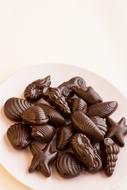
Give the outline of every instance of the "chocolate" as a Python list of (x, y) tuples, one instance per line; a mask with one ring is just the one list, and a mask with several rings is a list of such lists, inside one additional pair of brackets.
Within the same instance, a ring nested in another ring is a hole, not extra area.
[(26, 87), (24, 91), (24, 96), (27, 100), (31, 101), (35, 101), (41, 97), (44, 89), (45, 88), (49, 87), (51, 83), (50, 75), (48, 75), (48, 76), (42, 79), (37, 80), (33, 82)]
[(44, 104), (38, 104), (38, 106), (39, 106), (43, 109), (45, 113), (48, 117), (49, 120), (48, 123), (54, 126), (59, 127), (65, 125), (65, 120), (63, 116), (57, 111), (52, 107)]
[(75, 96), (75, 98), (74, 96), (71, 100), (71, 111), (73, 112), (78, 111), (82, 111), (84, 113), (88, 112), (87, 111), (87, 103), (82, 99)]
[(61, 150), (65, 148), (68, 144), (70, 142), (71, 138), (74, 133), (74, 131), (71, 125), (67, 125), (69, 126), (65, 126), (63, 127), (58, 129), (57, 134), (57, 149)]
[(58, 172), (61, 176), (66, 178), (70, 178), (78, 176), (81, 172), (82, 168), (81, 164), (75, 156), (75, 155), (69, 152), (64, 152), (66, 153), (59, 154), (58, 159), (57, 157), (56, 168)]
[(109, 116), (117, 109), (118, 105), (119, 104), (115, 101), (112, 101), (108, 102), (104, 102), (95, 104), (88, 107), (88, 112), (87, 112), (89, 116), (98, 116), (104, 118)]
[(104, 140), (105, 156), (105, 172), (107, 176), (111, 176), (113, 174), (116, 164), (118, 158), (119, 148), (113, 141), (111, 138), (105, 138)]
[(41, 151), (45, 148), (47, 144), (45, 143), (39, 142), (35, 140), (31, 142), (29, 146), (30, 148), (30, 150), (32, 153), (34, 155)]
[(34, 172), (35, 170), (39, 170), (44, 176), (49, 177), (51, 175), (51, 171), (50, 164), (55, 160), (57, 156), (57, 152), (51, 152), (50, 149), (50, 144), (48, 145), (41, 151), (34, 155), (29, 169), (29, 172)]
[(53, 126), (46, 124), (42, 124), (44, 125), (34, 126), (33, 125), (32, 130), (31, 134), (34, 139), (40, 141), (41, 142), (45, 142), (45, 143), (50, 141), (53, 137), (55, 133), (55, 128)]
[(71, 142), (72, 148), (76, 157), (87, 167), (90, 172), (95, 172), (99, 171), (102, 167), (102, 164), (101, 159), (97, 153), (94, 149), (90, 142), (90, 141), (86, 136), (81, 133), (76, 133), (78, 134), (74, 135)]
[(117, 122), (116, 122), (112, 119), (108, 117), (107, 119), (107, 123), (109, 127), (110, 127), (106, 136), (107, 137), (114, 138), (114, 142), (115, 141), (117, 142), (119, 146), (123, 147), (124, 145), (124, 137), (127, 133), (127, 128), (126, 121), (124, 117), (119, 120), (121, 121)]
[(67, 102), (66, 102), (65, 98), (62, 94), (60, 90), (57, 88), (48, 88), (48, 89), (45, 94), (45, 96), (47, 96), (50, 103), (64, 115), (69, 115), (71, 112)]
[(33, 103), (35, 104), (33, 105), (44, 104), (50, 106), (51, 106), (49, 102), (43, 98), (42, 97)]
[(88, 116), (84, 114), (80, 111), (77, 111), (73, 113), (71, 117), (72, 121), (72, 123), (75, 128), (78, 132), (81, 132), (89, 136), (90, 137), (92, 137), (98, 139), (100, 141), (102, 141), (104, 138), (104, 136), (101, 131)]
[(31, 105), (30, 103), (23, 99), (19, 98), (11, 97), (13, 98), (10, 98), (5, 102), (4, 107), (4, 112), (7, 117), (13, 121), (22, 121), (21, 115), (22, 113), (23, 112), (28, 109)]
[(16, 123), (12, 125), (8, 128), (7, 132), (7, 136), (10, 142), (15, 149), (23, 149), (27, 147), (31, 141), (30, 135), (30, 131), (24, 124), (20, 123)]
[(102, 100), (102, 99), (99, 94), (95, 91), (93, 87), (87, 87), (87, 89), (84, 89), (80, 87), (76, 86), (72, 87), (73, 91), (81, 98), (85, 101), (90, 104), (95, 104), (103, 101)]
[(31, 106), (31, 107), (26, 110), (26, 111), (21, 114), (21, 116), (24, 122), (25, 122), (32, 125), (39, 125), (47, 123), (49, 119), (48, 118), (48, 117), (45, 113), (41, 107), (37, 106)]

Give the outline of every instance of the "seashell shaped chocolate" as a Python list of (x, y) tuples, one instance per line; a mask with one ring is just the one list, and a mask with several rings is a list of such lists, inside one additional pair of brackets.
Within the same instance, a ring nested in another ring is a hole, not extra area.
[(53, 126), (46, 124), (42, 124), (44, 125), (34, 126), (33, 125), (32, 130), (31, 134), (34, 139), (40, 141), (41, 142), (45, 142), (45, 143), (50, 141), (53, 137), (55, 133), (55, 128)]
[(82, 111), (84, 113), (88, 112), (87, 111), (87, 103), (82, 99), (75, 96), (75, 98), (74, 96), (71, 100), (71, 111), (73, 112), (78, 111)]
[(25, 88), (24, 92), (24, 96), (27, 100), (31, 101), (35, 101), (41, 97), (43, 92), (43, 89), (49, 87), (51, 83), (51, 78), (49, 74), (48, 76), (42, 79), (39, 79), (31, 83)]
[(30, 107), (31, 107), (31, 104), (27, 101), (23, 99), (14, 97), (10, 98), (5, 102), (4, 107), (4, 112), (6, 116), (10, 119), (14, 121), (22, 121), (21, 114)]
[(34, 140), (29, 144), (30, 151), (31, 151), (33, 155), (37, 154), (37, 153), (42, 151), (46, 146), (48, 144), (44, 143)]
[(44, 124), (48, 122), (48, 117), (45, 113), (42, 108), (36, 105), (37, 106), (32, 106), (26, 110), (26, 111), (21, 114), (21, 116), (24, 122), (32, 125), (39, 125)]
[(81, 172), (82, 168), (81, 164), (78, 160), (73, 153), (67, 152), (61, 154), (60, 155), (59, 153), (56, 164), (56, 168), (58, 172), (61, 176), (66, 178), (70, 178), (78, 176)]
[(88, 107), (88, 111), (87, 112), (89, 116), (98, 116), (103, 118), (107, 117), (113, 113), (117, 108), (118, 107), (118, 103), (115, 101), (111, 101), (109, 102), (103, 102), (92, 105)]
[(23, 149), (27, 147), (31, 141), (30, 133), (30, 129), (23, 124), (21, 123), (16, 123), (14, 124), (8, 128), (7, 132), (7, 136), (10, 142), (15, 149)]
[(107, 176), (111, 176), (113, 173), (115, 169), (116, 164), (118, 157), (119, 149), (118, 144), (117, 146), (111, 138), (106, 138), (104, 139), (105, 155), (106, 160), (105, 165), (105, 172)]
[(95, 172), (99, 171), (102, 167), (102, 162), (100, 157), (95, 150), (91, 144), (90, 141), (85, 135), (81, 133), (76, 133), (78, 134), (74, 135), (71, 142), (72, 148), (76, 157), (87, 167), (90, 172)]
[(102, 132), (101, 131), (89, 117), (81, 112), (82, 111), (77, 111), (73, 113), (71, 117), (72, 121), (72, 123), (75, 128), (78, 132), (81, 132), (89, 136), (90, 137), (96, 138), (97, 140), (102, 141), (104, 138), (104, 136)]

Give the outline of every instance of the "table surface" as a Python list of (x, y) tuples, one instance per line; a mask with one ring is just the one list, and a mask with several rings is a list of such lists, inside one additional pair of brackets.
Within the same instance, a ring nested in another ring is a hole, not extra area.
[[(21, 0), (23, 1), (15, 0), (5, 0), (0, 2), (0, 77), (0, 82), (2, 82), (15, 72), (27, 66), (46, 63), (61, 63), (78, 65), (88, 69), (104, 77), (117, 86), (126, 97), (127, 95), (127, 78), (126, 74), (127, 70), (127, 21), (127, 13), (126, 9), (127, 5), (127, 1), (111, 0), (65, 0), (64, 1), (58, 0)], [(27, 188), (18, 182), (6, 172), (4, 168), (0, 165), (0, 190), (29, 190)], [(125, 183), (119, 188), (123, 190), (127, 189), (127, 184)]]

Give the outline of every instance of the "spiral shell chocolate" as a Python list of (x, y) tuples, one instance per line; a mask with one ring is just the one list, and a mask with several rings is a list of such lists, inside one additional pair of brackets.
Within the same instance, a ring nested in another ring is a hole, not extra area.
[(48, 76), (42, 79), (39, 79), (33, 82), (26, 87), (24, 91), (24, 96), (27, 100), (32, 101), (34, 101), (40, 98), (43, 92), (43, 89), (49, 87), (51, 83), (50, 75), (48, 75)]
[(70, 141), (72, 136), (74, 133), (73, 129), (71, 125), (67, 125), (69, 126), (65, 126), (63, 127), (58, 129), (57, 134), (57, 149), (63, 150), (61, 149), (63, 149), (67, 146)]
[(13, 97), (11, 98), (10, 98), (5, 102), (4, 107), (4, 112), (6, 116), (10, 119), (14, 121), (22, 121), (21, 114), (31, 106), (31, 104), (27, 101), (23, 99), (19, 98)]
[(21, 116), (24, 122), (25, 122), (32, 125), (39, 125), (44, 124), (48, 122), (48, 117), (45, 113), (41, 107), (37, 106), (31, 106), (31, 107), (26, 110), (26, 111), (21, 114)]
[(96, 172), (101, 169), (102, 165), (101, 159), (97, 153), (94, 149), (90, 142), (90, 140), (84, 135), (80, 133), (76, 133), (78, 134), (74, 135), (71, 142), (72, 148), (74, 152), (75, 156), (77, 156), (78, 159), (87, 167), (90, 172)]
[(43, 125), (35, 126), (32, 127), (32, 130), (31, 134), (34, 139), (39, 141), (42, 142), (49, 142), (52, 138), (53, 137), (55, 132), (55, 128), (50, 125), (46, 124)]
[(70, 152), (67, 152), (60, 154), (57, 159), (56, 166), (58, 172), (62, 177), (69, 178), (75, 177), (80, 174), (81, 170), (81, 165), (77, 158), (71, 153)]
[(101, 131), (102, 130), (99, 130), (92, 120), (86, 115), (84, 114), (80, 111), (77, 111), (73, 113), (71, 117), (73, 125), (77, 131), (81, 132), (91, 137), (93, 137), (99, 140), (100, 141), (101, 141), (105, 138), (104, 137)]
[(91, 116), (98, 116), (103, 118), (107, 117), (113, 113), (117, 108), (118, 107), (118, 103), (115, 101), (112, 101), (108, 102), (103, 102), (92, 105), (88, 107), (88, 115)]
[(26, 148), (29, 144), (31, 140), (30, 133), (29, 129), (24, 124), (20, 123), (17, 123), (13, 125), (8, 128), (7, 132), (7, 136), (10, 142), (15, 149), (22, 149)]

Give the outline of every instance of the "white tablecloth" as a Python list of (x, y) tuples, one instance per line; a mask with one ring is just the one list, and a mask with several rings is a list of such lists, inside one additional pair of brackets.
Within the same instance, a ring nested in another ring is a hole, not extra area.
[[(78, 65), (93, 71), (103, 76), (109, 80), (114, 84), (127, 96), (127, 34), (127, 1), (125, 0), (73, 0), (24, 0), (5, 0), (0, 2), (0, 81), (3, 81), (16, 71), (29, 65), (44, 63), (61, 63)], [(28, 189), (18, 182), (5, 171), (1, 165), (0, 170), (0, 190), (24, 190)], [(120, 190), (127, 189), (127, 185), (124, 183), (123, 187), (121, 186)]]

